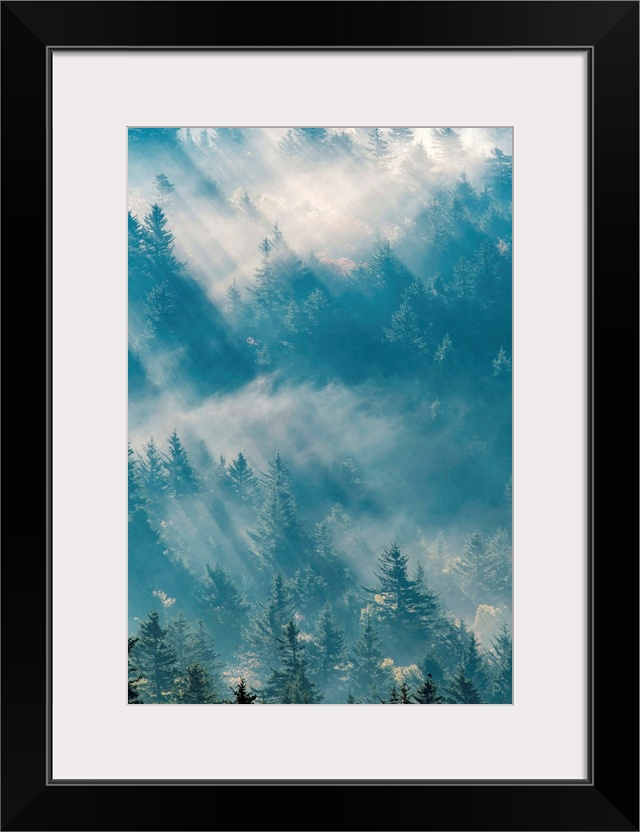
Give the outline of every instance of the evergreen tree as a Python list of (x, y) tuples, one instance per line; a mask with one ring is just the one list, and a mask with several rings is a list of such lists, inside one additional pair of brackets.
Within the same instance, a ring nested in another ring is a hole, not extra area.
[(295, 573), (292, 583), (296, 604), (308, 619), (313, 620), (327, 602), (329, 587), (326, 581), (314, 567), (309, 565)]
[(170, 492), (177, 497), (182, 497), (196, 493), (198, 489), (198, 481), (196, 473), (188, 458), (186, 451), (179, 438), (175, 427), (168, 438), (168, 454), (164, 455), (166, 469), (168, 474), (167, 479), (167, 486)]
[(292, 617), (294, 613), (292, 597), (285, 580), (279, 572), (273, 580), (271, 596), (266, 604), (261, 604), (259, 614), (253, 619), (246, 635), (247, 640), (258, 661), (259, 667), (268, 671), (277, 663), (279, 656), (278, 639), (282, 637), (285, 626)]
[(490, 178), (490, 188), (493, 195), (499, 200), (503, 202), (511, 202), (512, 196), (512, 157), (506, 154), (497, 147), (495, 147), (490, 151), (490, 156), (486, 159), (486, 163)]
[(413, 143), (414, 137), (414, 133), (413, 129), (405, 127), (393, 127), (389, 132), (390, 140), (402, 150), (406, 149)]
[(172, 333), (175, 321), (176, 295), (170, 288), (168, 280), (164, 280), (152, 288), (146, 295), (146, 301), (144, 309), (144, 314), (148, 334), (151, 338), (159, 332), (167, 335)]
[(491, 643), (492, 651), (489, 655), (489, 661), (491, 677), (489, 692), (489, 701), (496, 704), (512, 704), (512, 640), (506, 624), (501, 629), (499, 634)]
[(432, 678), (430, 672), (425, 679), (422, 685), (413, 696), (415, 700), (418, 704), (441, 704), (443, 701), (443, 696), (438, 695), (437, 688)]
[(472, 681), (465, 676), (464, 667), (459, 667), (458, 671), (454, 674), (445, 690), (446, 702), (450, 704), (482, 704), (482, 701)]
[(391, 156), (391, 151), (388, 142), (385, 140), (383, 131), (376, 127), (371, 130), (368, 135), (367, 151), (377, 171), (383, 170)]
[(243, 453), (239, 452), (236, 458), (229, 464), (227, 472), (232, 490), (238, 496), (241, 501), (253, 506), (257, 499), (259, 491), (258, 481), (247, 461)]
[(166, 272), (173, 272), (177, 267), (177, 262), (173, 254), (174, 242), (173, 234), (167, 228), (167, 219), (165, 213), (158, 204), (154, 204), (149, 212), (144, 218), (144, 244), (149, 257), (154, 275), (159, 278)]
[(235, 704), (253, 704), (257, 698), (257, 694), (249, 691), (244, 678), (240, 678), (238, 685), (234, 688), (232, 687), (231, 689), (234, 696)]
[(176, 702), (180, 704), (215, 704), (218, 700), (211, 678), (205, 669), (197, 663), (192, 665), (188, 665), (185, 670), (184, 675), (180, 677), (177, 684)]
[(227, 289), (225, 295), (224, 310), (234, 323), (238, 323), (242, 317), (243, 303), (241, 293), (234, 278), (233, 282)]
[(175, 656), (177, 665), (181, 672), (189, 662), (189, 653), (190, 631), (189, 623), (181, 610), (176, 617), (170, 620), (167, 626), (167, 641)]
[(302, 554), (304, 542), (297, 515), (297, 505), (291, 490), (287, 466), (277, 453), (275, 459), (269, 462), (268, 472), (262, 475), (262, 484), (263, 500), (258, 509), (258, 522), (256, 528), (248, 531), (249, 536), (254, 542), (253, 550), (262, 565), (282, 570), (286, 574), (293, 574)]
[(317, 690), (315, 683), (310, 680), (307, 674), (307, 662), (304, 656), (305, 645), (300, 639), (300, 632), (292, 618), (285, 627), (284, 637), (278, 638), (279, 662), (281, 667), (273, 670), (265, 688), (264, 695), (266, 701), (288, 704), (315, 704), (321, 702), (324, 697)]
[(155, 176), (155, 182), (156, 190), (159, 200), (163, 202), (166, 202), (174, 191), (175, 187), (164, 173), (160, 173)]
[(400, 177), (406, 190), (416, 193), (421, 191), (433, 183), (433, 174), (434, 162), (427, 152), (423, 142), (418, 142), (409, 146), (409, 149), (405, 151), (400, 166)]
[(249, 605), (232, 579), (230, 574), (219, 562), (212, 566), (206, 563), (206, 576), (203, 589), (203, 599), (207, 607), (207, 611), (215, 625), (217, 643), (228, 648), (235, 647), (240, 639), (240, 634), (244, 625)]
[(343, 631), (336, 623), (332, 613), (331, 606), (327, 604), (322, 613), (315, 636), (310, 647), (311, 662), (310, 666), (321, 690), (325, 691), (336, 686), (345, 670), (346, 657)]
[(190, 664), (197, 664), (204, 668), (211, 678), (215, 687), (217, 684), (217, 672), (223, 665), (216, 660), (221, 656), (215, 649), (215, 641), (205, 628), (203, 621), (199, 619), (196, 623), (198, 628), (191, 633), (188, 646), (188, 651), (190, 658)]
[(382, 704), (414, 704), (411, 700), (411, 696), (409, 693), (409, 686), (403, 678), (399, 689), (395, 683), (391, 689), (389, 701), (382, 700)]
[(389, 547), (385, 547), (378, 561), (379, 572), (375, 573), (379, 585), (373, 588), (362, 587), (373, 596), (377, 607), (377, 614), (392, 638), (395, 651), (401, 656), (411, 658), (407, 651), (412, 649), (416, 640), (423, 641), (432, 634), (439, 615), (438, 596), (427, 588), (421, 590), (408, 573), (408, 557), (402, 554), (396, 543)]
[(134, 637), (128, 637), (128, 704), (143, 704), (139, 692), (138, 687), (143, 678), (141, 675), (137, 675), (137, 667), (132, 663), (131, 654), (133, 649), (138, 642), (138, 638)]
[(410, 357), (424, 355), (428, 352), (425, 339), (418, 325), (417, 318), (408, 300), (404, 300), (398, 310), (391, 315), (391, 328), (382, 328), (386, 341), (401, 349)]
[(391, 674), (383, 665), (384, 656), (380, 648), (380, 640), (375, 630), (371, 613), (366, 611), (362, 616), (361, 634), (353, 646), (353, 665), (350, 675), (351, 686), (361, 700), (371, 703), (379, 702), (380, 698), (379, 694), (387, 687)]
[(448, 127), (446, 128), (437, 128), (431, 131), (435, 149), (436, 156), (441, 167), (457, 171), (461, 170), (464, 166), (467, 155), (460, 136), (454, 129)]
[(472, 682), (479, 696), (484, 700), (489, 684), (489, 677), (485, 658), (481, 650), (480, 644), (476, 635), (471, 631), (468, 635), (468, 642), (465, 651), (463, 661), (464, 676)]
[(251, 222), (257, 222), (261, 219), (261, 215), (257, 208), (250, 197), (247, 190), (245, 190), (242, 195), (239, 202), (239, 210), (242, 216)]
[(135, 649), (140, 672), (144, 678), (140, 684), (145, 700), (151, 703), (161, 703), (171, 701), (176, 670), (176, 657), (167, 640), (167, 630), (161, 626), (158, 612), (154, 611), (148, 614), (146, 621), (141, 621), (139, 625), (138, 642)]
[(152, 436), (148, 443), (142, 445), (143, 455), (138, 454), (137, 469), (137, 476), (143, 495), (150, 504), (157, 505), (158, 501), (167, 494), (168, 480), (167, 470), (161, 455)]
[(134, 457), (134, 452), (128, 440), (128, 514), (129, 522), (131, 522), (134, 512), (138, 510), (144, 501), (140, 491), (139, 474), (138, 468), (139, 464), (138, 460)]

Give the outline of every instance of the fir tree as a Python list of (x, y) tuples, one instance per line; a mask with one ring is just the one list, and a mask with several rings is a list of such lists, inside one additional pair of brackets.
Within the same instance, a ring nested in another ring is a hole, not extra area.
[(243, 305), (242, 296), (234, 278), (233, 283), (228, 287), (225, 293), (224, 310), (234, 323), (238, 323), (242, 316)]
[(389, 132), (389, 136), (392, 142), (402, 150), (406, 149), (413, 143), (414, 137), (414, 133), (413, 129), (405, 127), (393, 127)]
[(228, 466), (227, 472), (232, 490), (238, 496), (241, 501), (253, 506), (257, 499), (259, 490), (258, 481), (247, 461), (243, 453), (239, 452), (236, 458)]
[(326, 690), (335, 686), (340, 679), (345, 669), (346, 657), (343, 631), (335, 622), (330, 604), (326, 604), (317, 627), (316, 634), (309, 649), (312, 657), (310, 667), (321, 689)]
[(499, 635), (491, 643), (492, 650), (489, 656), (489, 662), (491, 678), (489, 690), (489, 701), (498, 704), (512, 704), (512, 640), (506, 624), (501, 627)]
[(376, 127), (371, 130), (368, 135), (367, 151), (376, 169), (380, 171), (385, 167), (391, 156), (391, 151), (388, 142), (385, 140), (383, 131)]
[(172, 184), (164, 173), (160, 173), (155, 176), (156, 191), (160, 201), (165, 202), (169, 199), (175, 188), (174, 184)]
[(162, 456), (152, 436), (148, 443), (142, 445), (143, 455), (138, 454), (137, 469), (137, 476), (140, 487), (147, 501), (152, 504), (156, 504), (167, 492), (168, 482), (167, 471)]
[(215, 649), (215, 641), (205, 628), (203, 621), (199, 619), (196, 623), (197, 627), (195, 631), (191, 633), (188, 646), (188, 653), (190, 657), (190, 664), (198, 664), (205, 669), (211, 678), (214, 685), (217, 685), (217, 672), (223, 665), (216, 660), (221, 656)]
[(167, 626), (167, 641), (175, 656), (179, 670), (183, 670), (189, 662), (189, 653), (190, 631), (189, 623), (181, 610), (176, 617), (170, 620)]
[(379, 584), (373, 588), (362, 587), (368, 592), (373, 595), (377, 606), (377, 614), (394, 640), (394, 646), (401, 656), (405, 654), (408, 644), (417, 638), (423, 640), (431, 634), (439, 617), (439, 607), (437, 595), (427, 588), (420, 589), (408, 573), (408, 557), (402, 554), (396, 543), (384, 548), (378, 562), (379, 572), (375, 573)]
[(506, 154), (497, 147), (494, 147), (486, 161), (487, 168), (491, 179), (491, 192), (497, 199), (503, 202), (510, 202), (512, 197), (512, 157)]
[(244, 625), (249, 605), (233, 581), (229, 572), (219, 562), (212, 566), (206, 563), (206, 577), (204, 583), (203, 599), (207, 607), (208, 612), (216, 626), (216, 638), (219, 644), (223, 644), (227, 647), (235, 646), (239, 640), (241, 631)]
[(211, 678), (205, 669), (197, 663), (192, 665), (187, 666), (184, 673), (177, 682), (176, 702), (180, 704), (215, 704), (218, 700)]
[(389, 671), (382, 666), (384, 657), (380, 647), (380, 640), (375, 630), (372, 617), (369, 612), (364, 612), (362, 619), (361, 634), (353, 646), (353, 665), (350, 675), (351, 684), (352, 688), (361, 699), (370, 703), (379, 701), (379, 693), (386, 687), (390, 677)]
[(186, 451), (180, 440), (175, 427), (168, 439), (168, 454), (164, 455), (166, 469), (168, 474), (167, 481), (168, 490), (177, 497), (182, 497), (196, 493), (198, 489), (198, 481), (196, 473), (188, 458)]
[(134, 637), (128, 637), (128, 704), (143, 704), (139, 693), (138, 686), (143, 679), (143, 675), (137, 675), (137, 668), (132, 662), (131, 654), (133, 649), (138, 642), (138, 638)]
[(285, 626), (293, 615), (293, 601), (289, 589), (283, 576), (279, 573), (274, 577), (271, 595), (267, 603), (260, 605), (260, 612), (253, 620), (246, 634), (246, 638), (258, 661), (260, 667), (268, 671), (277, 663), (279, 655), (278, 639), (282, 637)]
[(446, 702), (452, 704), (482, 704), (482, 701), (478, 693), (472, 680), (468, 679), (465, 675), (464, 668), (459, 666), (458, 670), (450, 680), (448, 685), (445, 690)]
[(484, 699), (489, 685), (489, 680), (485, 657), (482, 652), (477, 636), (471, 631), (468, 635), (468, 640), (463, 659), (463, 666), (465, 677), (473, 682), (473, 684), (479, 696)]
[(234, 696), (235, 704), (253, 704), (257, 698), (257, 694), (249, 691), (244, 678), (240, 678), (238, 685), (234, 689), (232, 686), (231, 690)]
[(147, 615), (147, 621), (140, 621), (138, 637), (138, 642), (135, 649), (140, 672), (144, 678), (140, 684), (145, 699), (151, 703), (170, 702), (176, 673), (176, 657), (167, 640), (167, 630), (161, 626), (158, 611), (153, 611)]
[(167, 228), (167, 219), (165, 213), (158, 204), (154, 204), (149, 212), (144, 218), (144, 229), (145, 233), (144, 240), (145, 248), (150, 258), (152, 268), (155, 276), (160, 277), (167, 271), (172, 272), (177, 268), (177, 262), (173, 256), (174, 240), (173, 234)]
[(300, 632), (292, 618), (286, 626), (283, 637), (278, 638), (278, 647), (280, 668), (273, 670), (265, 688), (264, 695), (267, 701), (288, 704), (312, 704), (322, 702), (323, 696), (317, 690), (315, 683), (310, 680), (307, 674), (307, 662), (304, 656), (305, 645), (300, 639)]
[(175, 321), (176, 295), (170, 288), (168, 280), (164, 280), (152, 288), (146, 295), (146, 301), (144, 309), (144, 314), (148, 335), (152, 337), (160, 331), (164, 334), (172, 334)]
[(302, 554), (303, 538), (298, 522), (296, 502), (291, 490), (287, 467), (278, 453), (274, 460), (268, 464), (268, 472), (262, 475), (263, 500), (258, 509), (258, 522), (256, 528), (248, 531), (249, 536), (254, 542), (254, 552), (262, 565), (280, 569), (286, 574), (292, 574)]
[(261, 219), (261, 215), (257, 208), (251, 199), (247, 191), (245, 190), (242, 195), (239, 202), (239, 210), (242, 216), (243, 216), (248, 220), (253, 223), (257, 222)]
[(438, 695), (437, 688), (432, 678), (430, 673), (429, 673), (421, 686), (416, 692), (413, 697), (418, 704), (441, 704), (443, 701), (443, 696)]

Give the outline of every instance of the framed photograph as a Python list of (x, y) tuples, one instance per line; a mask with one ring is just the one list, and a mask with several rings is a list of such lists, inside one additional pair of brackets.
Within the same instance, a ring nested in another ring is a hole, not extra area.
[[(636, 694), (624, 693), (636, 671), (637, 558), (616, 562), (613, 530), (638, 510), (620, 481), (612, 439), (637, 430), (637, 412), (611, 368), (628, 367), (637, 329), (638, 3), (225, 4), (225, 32), (206, 43), (213, 3), (4, 3), (2, 7), (5, 80), (5, 130), (5, 240), (17, 240), (27, 217), (42, 245), (21, 250), (46, 287), (47, 519), (45, 532), (20, 559), (4, 556), (5, 754), (2, 826), (7, 829), (209, 828), (211, 803), (231, 814), (243, 788), (259, 799), (245, 801), (236, 828), (341, 828), (329, 801), (317, 801), (317, 789), (350, 789), (358, 828), (410, 828), (417, 820), (401, 811), (406, 793), (363, 802), (358, 789), (418, 789), (427, 813), (418, 826), (445, 829), (637, 829), (637, 767), (618, 758), (619, 737), (636, 737)], [(15, 639), (15, 621), (24, 621), (24, 575), (34, 589), (22, 637)], [(630, 663), (615, 668), (610, 657), (623, 632)], [(286, 813), (263, 801), (267, 793), (303, 808)], [(388, 704), (439, 704), (440, 709), (389, 709)], [(5, 243), (5, 274), (20, 265)], [(252, 710), (198, 705), (254, 704)]]

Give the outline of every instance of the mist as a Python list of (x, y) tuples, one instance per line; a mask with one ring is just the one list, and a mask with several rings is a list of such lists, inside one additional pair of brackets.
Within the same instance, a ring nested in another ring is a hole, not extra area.
[[(510, 701), (511, 549), (511, 130), (503, 128), (215, 128), (131, 129), (129, 153), (129, 619), (139, 702), (180, 702), (200, 671), (214, 702), (244, 702), (241, 686), (255, 692), (255, 703), (423, 703), (425, 684), (438, 686), (441, 703)], [(162, 684), (144, 649), (152, 628), (176, 659)], [(195, 661), (194, 640), (204, 629), (212, 644), (208, 660)]]

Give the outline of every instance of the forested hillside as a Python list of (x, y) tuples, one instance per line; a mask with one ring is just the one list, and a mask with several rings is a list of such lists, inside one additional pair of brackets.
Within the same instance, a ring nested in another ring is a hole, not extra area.
[(425, 704), (511, 703), (511, 291), (511, 135), (510, 130), (433, 128), (157, 129), (129, 130), (128, 266), (129, 270), (129, 703), (350, 703)]

